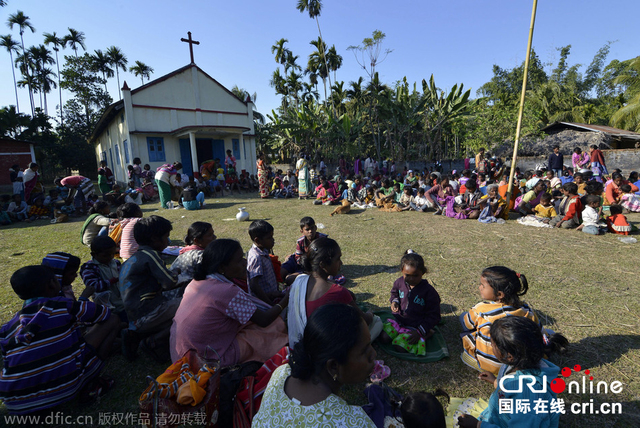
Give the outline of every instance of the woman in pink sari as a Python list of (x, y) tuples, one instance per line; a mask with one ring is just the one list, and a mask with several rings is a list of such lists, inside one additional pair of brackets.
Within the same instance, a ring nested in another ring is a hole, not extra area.
[(201, 262), (197, 265), (193, 279), (186, 288), (180, 305), (174, 317), (170, 333), (170, 344), (172, 361), (178, 361), (189, 349), (195, 349), (200, 355), (204, 355), (208, 347), (214, 349), (220, 357), (220, 362), (223, 367), (250, 361), (266, 361), (289, 341), (285, 323), (279, 315), (288, 304), (288, 294), (273, 307), (247, 293), (233, 282), (233, 280), (244, 280), (246, 276), (246, 260), (239, 242), (228, 239), (219, 239), (210, 243), (203, 253)]

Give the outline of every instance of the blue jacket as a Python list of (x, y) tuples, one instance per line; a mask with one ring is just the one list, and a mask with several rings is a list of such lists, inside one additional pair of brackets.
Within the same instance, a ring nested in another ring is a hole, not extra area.
[[(506, 390), (511, 391), (518, 390), (520, 383), (520, 376), (529, 375), (536, 377), (536, 383), (532, 388), (539, 391), (545, 386), (546, 392), (532, 392), (529, 388), (529, 379), (522, 379), (522, 392), (506, 392), (501, 390), (499, 386), (491, 395), (488, 406), (479, 417), (482, 428), (505, 428), (509, 427), (526, 428), (558, 428), (560, 412), (551, 413), (551, 401), (557, 399), (557, 395), (550, 389), (550, 382), (559, 375), (559, 367), (544, 359), (541, 362), (541, 368), (532, 370), (519, 370), (513, 373), (514, 377), (503, 382)], [(513, 413), (500, 413), (500, 399), (512, 399)], [(530, 408), (528, 412), (516, 412), (516, 407), (519, 399), (521, 404), (528, 400)], [(546, 403), (546, 407), (537, 414), (535, 410), (536, 400), (541, 400)], [(504, 365), (497, 376), (499, 381), (511, 367)], [(544, 376), (546, 376), (546, 386), (545, 381)]]

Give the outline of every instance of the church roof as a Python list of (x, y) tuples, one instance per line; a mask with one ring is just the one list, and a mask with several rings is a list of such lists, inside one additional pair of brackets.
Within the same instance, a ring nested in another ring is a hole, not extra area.
[(239, 98), (231, 91), (196, 65), (194, 64), (189, 64), (172, 72), (158, 78), (130, 91), (132, 95), (136, 93), (147, 89), (150, 87), (162, 82), (187, 70), (192, 67), (194, 67), (208, 78), (213, 81), (228, 93), (236, 98), (242, 102), (246, 105), (248, 102)]
[[(243, 100), (196, 65), (194, 64), (189, 64), (151, 81), (130, 91), (132, 95), (145, 90), (157, 84), (167, 80), (187, 70), (192, 67), (194, 67), (205, 76), (214, 82), (229, 94), (244, 104), (246, 105), (251, 99)], [(123, 99), (110, 105), (106, 108), (88, 140), (92, 144), (97, 138), (107, 127), (115, 117), (124, 107)], [(122, 89), (129, 89), (125, 81)]]

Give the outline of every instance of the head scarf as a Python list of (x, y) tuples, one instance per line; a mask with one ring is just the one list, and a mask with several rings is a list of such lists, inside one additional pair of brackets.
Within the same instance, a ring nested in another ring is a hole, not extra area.
[(540, 178), (534, 177), (526, 182), (526, 188), (529, 190), (533, 190), (533, 189), (541, 180)]

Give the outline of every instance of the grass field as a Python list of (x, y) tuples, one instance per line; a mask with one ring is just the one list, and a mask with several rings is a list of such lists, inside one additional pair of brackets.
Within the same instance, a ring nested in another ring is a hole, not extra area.
[[(379, 352), (378, 357), (391, 367), (392, 374), (387, 383), (401, 392), (442, 388), (452, 396), (488, 398), (493, 389), (460, 361), (461, 345), (457, 317), (479, 301), (478, 286), (481, 269), (493, 265), (504, 265), (526, 275), (531, 285), (525, 299), (537, 312), (545, 326), (565, 335), (571, 343), (570, 354), (551, 359), (561, 367), (578, 365), (590, 370), (595, 382), (621, 381), (624, 389), (618, 394), (609, 393), (561, 394), (566, 403), (593, 403), (594, 414), (602, 403), (622, 403), (622, 415), (572, 415), (568, 404), (560, 425), (568, 427), (636, 427), (640, 416), (640, 295), (638, 291), (639, 244), (623, 244), (614, 235), (594, 236), (574, 231), (525, 227), (511, 221), (504, 225), (485, 225), (475, 221), (461, 221), (414, 212), (388, 213), (375, 210), (354, 211), (350, 214), (330, 217), (333, 207), (315, 206), (309, 201), (287, 200), (261, 200), (254, 194), (207, 200), (206, 209), (199, 211), (171, 210), (156, 211), (159, 204), (142, 206), (145, 216), (159, 213), (173, 222), (172, 241), (180, 244), (189, 225), (196, 220), (211, 222), (218, 237), (238, 239), (246, 251), (250, 248), (247, 223), (224, 220), (234, 218), (238, 207), (245, 207), (253, 219), (267, 219), (275, 228), (275, 253), (282, 259), (294, 251), (301, 217), (309, 215), (325, 227), (320, 230), (339, 242), (343, 255), (343, 273), (359, 302), (372, 309), (387, 307), (391, 285), (399, 275), (398, 263), (405, 250), (410, 248), (423, 255), (429, 270), (427, 277), (441, 295), (444, 324), (440, 327), (446, 337), (451, 357), (436, 363), (422, 364), (405, 362)], [(39, 263), (47, 252), (66, 251), (88, 260), (90, 251), (80, 243), (81, 219), (53, 226), (47, 223), (20, 224), (0, 229), (0, 285), (0, 322), (5, 323), (21, 308), (21, 302), (13, 293), (9, 284), (10, 275), (21, 266)], [(157, 376), (165, 369), (142, 354), (133, 364), (118, 355), (109, 360), (105, 372), (117, 379), (117, 387), (99, 402), (85, 409), (72, 402), (61, 409), (66, 415), (90, 415), (94, 426), (110, 426), (99, 422), (106, 412), (138, 412), (137, 399), (146, 386), (146, 375)], [(343, 389), (345, 399), (356, 404), (364, 404), (363, 385)], [(628, 215), (630, 222), (639, 223), (640, 215)], [(79, 278), (74, 287), (78, 295), (83, 287)], [(0, 406), (0, 419), (7, 411)], [(581, 374), (568, 379), (582, 380)]]

